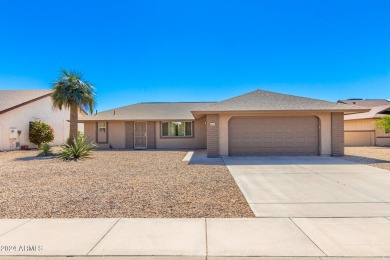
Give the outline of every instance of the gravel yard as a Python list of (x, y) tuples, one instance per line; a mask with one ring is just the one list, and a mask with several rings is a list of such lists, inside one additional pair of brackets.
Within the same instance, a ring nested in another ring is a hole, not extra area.
[(179, 151), (95, 151), (93, 158), (75, 162), (64, 162), (55, 158), (36, 158), (37, 151), (17, 151), (13, 152), (0, 153), (0, 218), (89, 218), (112, 217), (152, 218), (156, 217), (173, 218), (186, 217), (190, 218), (209, 217), (227, 218), (254, 217), (245, 199), (227, 169), (224, 165), (198, 165), (181, 162), (187, 152)]
[(390, 147), (345, 147), (345, 154), (344, 159), (370, 165), (376, 167), (388, 170), (390, 170)]

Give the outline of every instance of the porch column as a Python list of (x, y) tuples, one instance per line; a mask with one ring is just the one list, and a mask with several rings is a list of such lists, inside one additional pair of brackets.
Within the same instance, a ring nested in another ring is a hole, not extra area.
[(332, 141), (331, 139), (332, 147), (332, 156), (343, 156), (344, 154), (344, 113), (340, 112), (336, 112), (338, 113), (331, 113), (331, 135)]
[(207, 156), (210, 157), (218, 157), (220, 156), (219, 149), (219, 115), (217, 114), (209, 114), (211, 115), (207, 115)]

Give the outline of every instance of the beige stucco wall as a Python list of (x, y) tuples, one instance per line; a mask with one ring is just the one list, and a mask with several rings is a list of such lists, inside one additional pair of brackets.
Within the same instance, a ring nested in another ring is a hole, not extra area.
[(103, 144), (97, 142), (96, 136), (96, 132), (97, 122), (93, 121), (94, 122), (85, 122), (84, 125), (84, 131), (88, 141), (91, 141), (97, 143), (98, 148), (108, 148), (110, 144), (113, 148), (117, 149), (121, 149), (125, 148), (125, 122), (123, 121), (109, 121), (108, 124), (108, 142)]
[(242, 113), (240, 114), (231, 113), (227, 114), (219, 114), (219, 130), (220, 128), (219, 137), (219, 150), (221, 156), (227, 156), (229, 151), (228, 146), (228, 128), (229, 130), (228, 124), (230, 119), (235, 116), (294, 116), (311, 115), (316, 116), (319, 118), (321, 130), (320, 133), (320, 147), (321, 155), (331, 155), (332, 151), (331, 142), (331, 113), (301, 113), (297, 114), (291, 113), (286, 114), (268, 113)]
[[(206, 148), (206, 131), (205, 118), (201, 118), (203, 119), (196, 120), (194, 126), (194, 137), (182, 138), (162, 138), (160, 133), (161, 125), (161, 121), (156, 121), (155, 126), (155, 133), (156, 149), (191, 149)], [(108, 121), (108, 144), (97, 144), (99, 148), (108, 148), (110, 143), (114, 148), (125, 148), (126, 138), (125, 121)], [(85, 134), (89, 141), (97, 142), (96, 137), (96, 122), (85, 122), (84, 130)]]
[(382, 137), (378, 137), (377, 140), (376, 138), (377, 146), (390, 146), (390, 136), (384, 138)]
[(112, 145), (114, 149), (115, 148), (125, 148), (125, 122), (123, 121), (118, 122), (114, 121), (108, 123), (108, 143)]
[(84, 122), (84, 133), (87, 140), (87, 141), (92, 142), (96, 142), (96, 122)]
[(362, 119), (360, 120), (348, 120), (344, 121), (344, 131), (359, 131), (363, 130), (364, 131), (371, 130), (375, 130), (376, 126), (375, 128), (374, 120), (372, 119)]
[(346, 131), (345, 133), (344, 131), (345, 141), (345, 146), (348, 147), (352, 147), (357, 146), (355, 147), (362, 146), (374, 146), (376, 143), (375, 131)]
[(376, 145), (379, 146), (390, 146), (390, 133), (385, 133), (385, 130), (383, 129), (376, 129), (375, 133), (376, 137)]
[(205, 121), (206, 123), (206, 118), (202, 118), (195, 121), (194, 126), (194, 137), (188, 137), (180, 138), (176, 137), (170, 138), (165, 138), (161, 137), (161, 122), (159, 121), (156, 122), (156, 148), (161, 149), (168, 149), (170, 148), (175, 149), (207, 149), (207, 139), (206, 134), (207, 136), (206, 126)]
[[(10, 127), (15, 127), (22, 132), (17, 141), (22, 145), (28, 145), (33, 148), (37, 147), (29, 142), (29, 122), (33, 121), (40, 120), (50, 125), (54, 130), (55, 138), (52, 144), (57, 145), (63, 144), (66, 140), (69, 134), (69, 111), (68, 109), (59, 110), (52, 107), (51, 97), (46, 97), (41, 99), (4, 113), (5, 114), (0, 114), (0, 150), (9, 150), (11, 143), (8, 132)], [(79, 131), (83, 132), (84, 128), (83, 124), (79, 124)]]
[[(377, 129), (375, 125), (375, 119), (361, 119), (357, 120), (348, 120), (344, 121), (344, 129), (346, 132), (351, 131), (371, 131), (370, 136), (372, 140), (371, 145), (384, 146), (390, 146), (390, 134), (385, 132), (383, 129)], [(359, 134), (355, 133), (355, 135), (351, 134), (345, 134), (349, 136), (346, 141), (346, 145), (351, 146), (359, 146), (363, 143), (361, 139), (364, 133)]]

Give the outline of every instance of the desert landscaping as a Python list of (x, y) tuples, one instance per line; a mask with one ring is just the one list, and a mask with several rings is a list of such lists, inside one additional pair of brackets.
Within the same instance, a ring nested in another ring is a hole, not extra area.
[(253, 217), (253, 214), (236, 184), (227, 169), (224, 165), (197, 165), (182, 161), (186, 151), (101, 151), (94, 151), (93, 157), (84, 160), (65, 162), (55, 157), (36, 157), (37, 151), (17, 151), (0, 153), (0, 218), (93, 218), (114, 217), (147, 218), (157, 217), (166, 218), (173, 218), (226, 217), (230, 218)]
[(345, 147), (345, 155), (343, 158), (348, 160), (353, 161), (364, 164), (367, 164), (371, 166), (380, 168), (390, 170), (390, 147), (367, 146), (369, 147)]

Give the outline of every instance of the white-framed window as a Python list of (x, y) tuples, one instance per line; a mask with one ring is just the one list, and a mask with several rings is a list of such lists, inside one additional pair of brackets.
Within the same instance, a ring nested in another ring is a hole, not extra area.
[(98, 133), (106, 133), (107, 131), (107, 123), (105, 122), (98, 122)]
[(193, 135), (193, 122), (191, 121), (182, 121), (178, 122), (161, 122), (161, 136), (164, 137), (192, 137)]
[(107, 143), (108, 141), (108, 123), (106, 122), (98, 122), (97, 125), (97, 134), (96, 138), (97, 143)]

